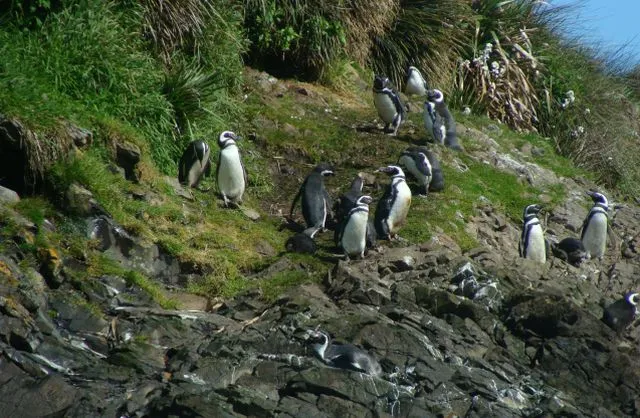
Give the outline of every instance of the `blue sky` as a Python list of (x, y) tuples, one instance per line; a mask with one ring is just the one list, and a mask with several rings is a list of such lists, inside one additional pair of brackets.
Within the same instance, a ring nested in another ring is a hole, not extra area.
[(613, 51), (623, 44), (628, 43), (628, 49), (635, 59), (635, 63), (640, 63), (640, 0), (546, 0), (552, 5), (578, 4), (578, 5), (569, 15), (568, 23), (572, 23), (577, 33), (581, 35), (585, 44), (591, 45), (595, 42), (599, 43)]

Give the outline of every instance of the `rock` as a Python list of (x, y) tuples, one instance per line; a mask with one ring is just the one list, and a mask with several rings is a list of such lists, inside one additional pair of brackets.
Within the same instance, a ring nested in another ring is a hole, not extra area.
[(0, 203), (3, 204), (12, 204), (16, 203), (20, 201), (20, 198), (18, 194), (14, 191), (5, 187), (1, 186), (0, 187)]
[(106, 214), (106, 212), (93, 196), (91, 192), (85, 188), (74, 182), (70, 185), (65, 194), (65, 199), (66, 209), (71, 213), (78, 216), (85, 217), (96, 215)]
[(136, 183), (140, 181), (140, 173), (136, 166), (141, 157), (141, 152), (138, 146), (132, 143), (127, 141), (123, 142), (115, 142), (116, 158), (116, 163), (125, 170), (125, 178)]
[(58, 251), (54, 248), (44, 248), (39, 251), (38, 255), (40, 260), (40, 272), (45, 279), (50, 288), (55, 289), (59, 287), (65, 280), (65, 276), (63, 270), (62, 260)]
[(253, 221), (255, 221), (259, 220), (261, 216), (260, 215), (256, 210), (240, 205), (242, 206), (239, 206), (240, 211), (249, 219)]
[(188, 200), (194, 201), (194, 197), (193, 193), (189, 190), (184, 188), (179, 182), (177, 177), (164, 176), (165, 182), (171, 186), (176, 194)]
[(78, 127), (68, 122), (67, 122), (65, 127), (68, 134), (76, 147), (82, 148), (92, 144), (93, 140), (93, 135), (90, 130)]

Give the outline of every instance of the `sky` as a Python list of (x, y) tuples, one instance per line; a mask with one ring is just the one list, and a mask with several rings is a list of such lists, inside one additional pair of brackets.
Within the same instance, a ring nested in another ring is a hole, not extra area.
[(640, 63), (640, 0), (546, 0), (550, 5), (578, 5), (568, 16), (569, 20), (586, 45), (593, 45), (593, 43), (600, 43), (605, 47), (614, 51), (624, 44), (628, 44), (628, 52), (633, 58), (634, 64)]

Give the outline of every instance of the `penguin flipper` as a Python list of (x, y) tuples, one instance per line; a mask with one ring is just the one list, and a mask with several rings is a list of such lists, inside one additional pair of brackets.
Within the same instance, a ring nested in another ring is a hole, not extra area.
[(184, 156), (182, 156), (179, 162), (178, 171), (178, 177), (179, 183), (184, 185), (186, 183), (187, 179), (187, 173), (185, 160)]
[(211, 164), (212, 166), (210, 159), (207, 159), (206, 164), (205, 162), (205, 167), (203, 171), (204, 176), (210, 177), (211, 175)]
[(218, 154), (218, 159), (216, 165), (216, 183), (218, 187), (218, 191), (220, 191), (219, 180), (219, 176), (221, 164), (220, 165), (222, 150), (220, 150)]
[(302, 185), (297, 193), (294, 198), (291, 206), (290, 211), (289, 217), (292, 218), (294, 213), (295, 207), (302, 194), (304, 190), (304, 182), (303, 185)]

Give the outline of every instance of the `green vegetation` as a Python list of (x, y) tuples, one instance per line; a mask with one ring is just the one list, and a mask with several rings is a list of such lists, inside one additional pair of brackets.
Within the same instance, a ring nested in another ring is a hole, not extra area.
[[(165, 307), (175, 306), (149, 277), (125, 269), (98, 253), (84, 237), (83, 221), (59, 216), (52, 205), (62, 206), (66, 189), (75, 182), (90, 190), (103, 208), (130, 233), (156, 244), (205, 277), (189, 284), (190, 291), (208, 296), (229, 296), (257, 287), (269, 301), (294, 284), (319, 281), (334, 261), (330, 233), (319, 238), (321, 258), (279, 253), (291, 231), (281, 230), (277, 213), (288, 213), (290, 201), (310, 167), (323, 160), (335, 164), (338, 175), (326, 183), (334, 196), (346, 188), (355, 174), (394, 162), (401, 149), (424, 140), (421, 115), (411, 112), (409, 126), (396, 140), (376, 133), (370, 87), (373, 73), (385, 73), (401, 88), (407, 65), (419, 66), (431, 86), (442, 89), (459, 122), (490, 134), (505, 154), (520, 149), (524, 159), (566, 177), (591, 176), (586, 170), (598, 172), (594, 179), (634, 195), (640, 186), (640, 148), (637, 104), (640, 97), (638, 69), (625, 78), (616, 72), (611, 58), (557, 37), (566, 11), (531, 0), (469, 2), (465, 0), (383, 0), (374, 7), (366, 0), (284, 2), (275, 0), (153, 0), (11, 1), (0, 7), (0, 113), (16, 118), (38, 135), (47, 150), (42, 157), (56, 162), (47, 174), (51, 196), (24, 199), (14, 208), (39, 228), (35, 236), (20, 225), (3, 222), (3, 248), (17, 235), (27, 264), (39, 248), (59, 247), (62, 254), (86, 261), (90, 274), (117, 274), (144, 290)], [(447, 192), (414, 199), (403, 237), (414, 243), (424, 242), (440, 230), (454, 238), (465, 251), (478, 245), (465, 225), (487, 201), (518, 223), (523, 205), (544, 196), (551, 207), (565, 197), (561, 185), (539, 190), (472, 157), (442, 150)], [(184, 199), (164, 177), (175, 177), (176, 164), (186, 143), (197, 138), (207, 140), (216, 155), (216, 137), (225, 129), (235, 130), (248, 140), (239, 143), (250, 180), (244, 205), (259, 212), (261, 219), (252, 222), (239, 210), (224, 210), (214, 196), (215, 184), (208, 178), (201, 184), (211, 192), (192, 191), (194, 200)], [(140, 183), (129, 182), (112, 169), (116, 143), (130, 142), (141, 148)], [(94, 143), (63, 158), (69, 139), (61, 136), (66, 121), (93, 131)], [(278, 75), (321, 81), (322, 85), (271, 83), (243, 66), (243, 61)], [(292, 266), (266, 279), (253, 278), (280, 257), (286, 257)], [(470, 136), (461, 138), (468, 151), (480, 151), (484, 145)], [(53, 232), (43, 228), (44, 220), (54, 218), (59, 227)], [(471, 107), (474, 117), (459, 114), (463, 106)], [(85, 277), (78, 275), (73, 280), (80, 288)]]

